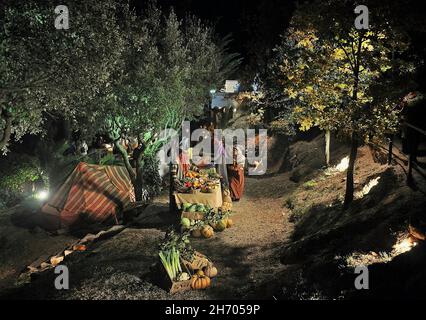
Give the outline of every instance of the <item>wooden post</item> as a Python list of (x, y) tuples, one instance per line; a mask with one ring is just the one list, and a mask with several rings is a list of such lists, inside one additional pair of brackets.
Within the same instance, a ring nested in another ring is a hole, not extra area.
[(388, 154), (388, 165), (391, 165), (392, 161), (393, 145), (393, 135), (390, 135), (389, 137)]
[(412, 185), (413, 181), (412, 172), (413, 162), (413, 158), (414, 158), (412, 154), (409, 154), (408, 163), (407, 181), (407, 185)]
[(326, 130), (325, 133), (325, 150), (326, 162), (326, 166), (329, 167), (330, 163), (330, 144), (331, 134), (330, 130)]

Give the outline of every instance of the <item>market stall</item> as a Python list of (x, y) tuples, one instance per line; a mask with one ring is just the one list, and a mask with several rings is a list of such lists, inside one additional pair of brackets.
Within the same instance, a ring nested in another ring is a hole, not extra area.
[(181, 209), (184, 203), (199, 204), (207, 205), (213, 208), (217, 208), (221, 207), (223, 203), (222, 198), (222, 192), (220, 180), (221, 177), (217, 174), (215, 168), (207, 169), (199, 169), (193, 166), (185, 175), (182, 179), (175, 181), (174, 195), (176, 204), (179, 209)]
[(213, 236), (215, 231), (223, 231), (233, 225), (230, 219), (232, 204), (226, 189), (222, 190), (221, 176), (216, 172), (215, 168), (203, 169), (192, 166), (185, 174), (183, 178), (174, 180), (174, 184), (175, 190), (173, 194), (177, 209), (179, 210), (181, 217), (181, 232), (188, 232), (191, 236), (209, 238)]

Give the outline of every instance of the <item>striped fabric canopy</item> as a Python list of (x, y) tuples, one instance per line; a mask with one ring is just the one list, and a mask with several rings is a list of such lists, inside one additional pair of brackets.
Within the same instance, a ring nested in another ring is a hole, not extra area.
[(42, 212), (46, 214), (55, 215), (59, 216), (61, 227), (71, 227), (77, 225), (82, 218), (85, 222), (102, 223), (111, 218), (116, 216), (116, 214), (135, 200), (133, 189), (127, 170), (123, 167), (115, 166), (103, 166), (91, 165), (84, 163), (79, 163), (75, 169), (65, 182), (43, 207)]

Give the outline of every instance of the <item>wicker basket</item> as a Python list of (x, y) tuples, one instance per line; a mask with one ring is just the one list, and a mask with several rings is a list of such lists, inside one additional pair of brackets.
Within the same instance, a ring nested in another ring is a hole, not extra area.
[[(154, 271), (156, 280), (155, 281), (158, 286), (163, 289), (167, 291), (171, 294), (192, 290), (191, 285), (191, 279), (183, 281), (175, 281), (170, 278), (161, 263), (159, 263), (155, 266)], [(183, 262), (183, 267), (187, 268), (187, 273), (191, 276), (190, 270), (186, 266)]]
[(190, 262), (184, 259), (181, 259), (184, 266), (188, 269), (192, 271), (203, 269), (205, 267), (209, 267), (213, 265), (213, 263), (204, 255), (196, 251), (195, 250), (194, 257), (194, 258), (192, 262)]

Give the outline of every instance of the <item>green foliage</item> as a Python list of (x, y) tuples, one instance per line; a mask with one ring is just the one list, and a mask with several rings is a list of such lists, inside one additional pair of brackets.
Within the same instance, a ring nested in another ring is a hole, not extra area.
[(28, 196), (31, 191), (31, 187), (32, 183), (40, 181), (45, 185), (48, 185), (48, 180), (41, 170), (38, 161), (31, 157), (26, 155), (21, 155), (19, 156), (15, 156), (13, 160), (3, 160), (0, 165), (0, 201), (7, 206), (12, 206), (27, 196)]
[[(217, 42), (212, 28), (192, 16), (184, 21), (178, 19), (173, 11), (165, 15), (153, 4), (138, 17), (128, 4), (115, 1), (76, 0), (69, 4), (69, 9), (72, 14), (69, 30), (56, 30), (53, 25), (55, 16), (52, 10), (57, 4), (50, 0), (40, 3), (36, 1), (8, 2), (0, 31), (0, 140), (7, 127), (8, 113), (12, 114), (12, 135), (17, 142), (26, 134), (43, 134), (43, 126), (47, 116), (59, 116), (70, 121), (72, 129), (77, 131), (88, 141), (98, 133), (107, 134), (116, 142), (123, 136), (136, 137), (144, 146), (142, 156), (135, 159), (141, 165), (144, 157), (151, 158), (170, 137), (158, 135), (165, 128), (179, 129), (183, 120), (190, 120), (200, 115), (209, 98), (209, 89), (223, 83), (230, 72), (234, 72), (241, 60), (234, 54), (228, 53), (229, 38)], [(130, 174), (134, 175), (124, 155), (123, 159)], [(5, 153), (7, 145), (2, 143), (0, 147)]]
[(317, 126), (324, 130), (331, 130), (350, 137), (354, 133), (363, 141), (367, 142), (373, 139), (379, 139), (387, 134), (396, 130), (398, 121), (398, 110), (395, 106), (407, 87), (402, 85), (404, 77), (414, 70), (414, 65), (399, 58), (408, 48), (408, 40), (404, 33), (389, 21), (377, 8), (371, 14), (371, 25), (369, 31), (355, 30), (353, 8), (346, 3), (331, 0), (300, 6), (294, 15), (289, 28), (276, 50), (276, 58), (271, 67), (272, 77), (275, 81), (273, 91), (287, 98), (276, 121), (285, 125), (297, 124), (302, 131), (309, 130), (312, 126)]
[(95, 128), (105, 128), (113, 139), (118, 139), (122, 133), (136, 137), (143, 137), (146, 153), (155, 153), (165, 141), (158, 143), (158, 133), (166, 128), (179, 129), (183, 120), (190, 120), (202, 114), (204, 104), (208, 102), (210, 87), (216, 87), (225, 80), (229, 73), (234, 71), (240, 62), (236, 55), (227, 53), (229, 38), (216, 45), (213, 30), (194, 17), (190, 17), (183, 21), (179, 20), (172, 11), (166, 16), (156, 7), (151, 5), (141, 18), (135, 16), (131, 11), (127, 10), (121, 22), (123, 32), (128, 39), (119, 63), (121, 67), (116, 70), (110, 92), (104, 96), (105, 102), (93, 110), (98, 124)]
[(158, 171), (158, 165), (159, 165), (157, 157), (153, 156), (147, 156), (144, 160), (144, 164), (142, 170), (142, 177), (144, 181), (145, 187), (146, 192), (149, 199), (159, 195), (162, 189), (162, 181)]
[[(55, 16), (53, 9), (58, 4), (53, 1), (38, 2), (34, 1), (7, 2), (4, 13), (1, 17), (0, 40), (0, 111), (10, 109), (12, 116), (12, 131), (14, 139), (18, 141), (27, 133), (35, 134), (43, 133), (43, 124), (48, 114), (55, 114), (75, 120), (82, 116), (86, 117), (88, 121), (95, 115), (84, 112), (89, 104), (94, 103), (100, 92), (108, 88), (111, 82), (111, 76), (116, 67), (124, 46), (123, 37), (117, 25), (119, 8), (115, 1), (76, 0), (69, 4), (69, 9), (72, 14), (72, 22), (69, 30), (56, 30), (53, 23)], [(0, 129), (4, 129), (5, 121), (0, 118)], [(2, 144), (3, 152), (7, 146)], [(88, 16), (97, 18), (87, 19)]]
[(317, 184), (317, 182), (313, 180), (312, 180), (305, 182), (303, 185), (304, 188), (308, 190), (313, 189)]
[(114, 165), (115, 163), (115, 158), (114, 154), (110, 153), (101, 158), (98, 164), (103, 166), (106, 165)]

